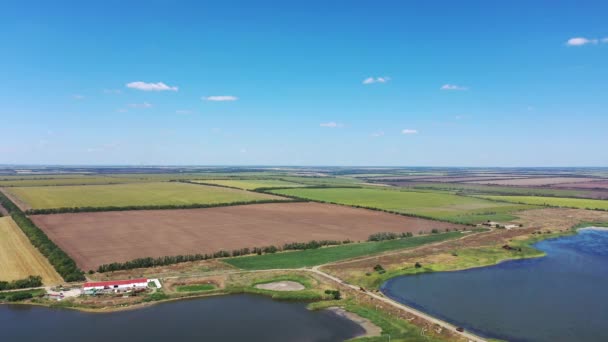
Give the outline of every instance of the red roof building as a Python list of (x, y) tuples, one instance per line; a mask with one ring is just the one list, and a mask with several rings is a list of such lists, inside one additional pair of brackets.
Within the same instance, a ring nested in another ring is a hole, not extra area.
[(147, 287), (148, 279), (144, 278), (137, 278), (139, 279), (123, 280), (112, 281), (92, 282), (88, 282), (83, 285), (84, 290), (97, 289), (120, 289), (142, 287)]

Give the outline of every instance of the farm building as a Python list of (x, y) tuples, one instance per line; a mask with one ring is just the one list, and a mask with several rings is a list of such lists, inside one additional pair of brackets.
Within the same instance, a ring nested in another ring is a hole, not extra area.
[(120, 292), (136, 289), (142, 289), (146, 288), (148, 283), (148, 279), (144, 278), (138, 278), (140, 279), (124, 280), (112, 281), (92, 282), (88, 282), (84, 284), (83, 289), (85, 291), (91, 291), (110, 290)]

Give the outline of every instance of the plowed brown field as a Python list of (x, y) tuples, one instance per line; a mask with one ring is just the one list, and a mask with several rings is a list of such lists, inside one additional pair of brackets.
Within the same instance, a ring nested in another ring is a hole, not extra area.
[(381, 232), (417, 232), (458, 227), (459, 225), (342, 206), (314, 203), (279, 203), (183, 210), (152, 210), (44, 215), (31, 216), (35, 223), (48, 234), (50, 238), (72, 257), (83, 270), (95, 269), (102, 264), (126, 261), (142, 257), (156, 257), (170, 255), (205, 253), (249, 247), (261, 247), (271, 245), (280, 245), (290, 242), (305, 242), (311, 240), (366, 240), (370, 234)]

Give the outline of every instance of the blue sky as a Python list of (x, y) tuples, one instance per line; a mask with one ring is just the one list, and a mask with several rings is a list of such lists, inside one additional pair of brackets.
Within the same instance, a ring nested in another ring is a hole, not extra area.
[(0, 5), (0, 120), (0, 164), (345, 165), (462, 166), (608, 166), (608, 22), (606, 1), (152, 1), (3, 1)]

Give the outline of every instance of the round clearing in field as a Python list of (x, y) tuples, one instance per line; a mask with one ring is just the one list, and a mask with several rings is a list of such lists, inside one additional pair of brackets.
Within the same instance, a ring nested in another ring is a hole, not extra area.
[(259, 284), (255, 286), (258, 289), (277, 291), (297, 291), (306, 289), (302, 284), (292, 281), (277, 281), (279, 282), (274, 282), (262, 284)]

